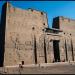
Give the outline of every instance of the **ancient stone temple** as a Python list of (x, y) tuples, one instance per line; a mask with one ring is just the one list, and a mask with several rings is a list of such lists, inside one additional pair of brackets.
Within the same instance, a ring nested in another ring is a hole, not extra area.
[(75, 20), (70, 19), (62, 17), (63, 16), (57, 17), (56, 16), (53, 20), (52, 28), (50, 28), (48, 27), (48, 23), (47, 14), (45, 12), (37, 11), (39, 10), (29, 9), (25, 10), (23, 9), (13, 7), (10, 3), (5, 3), (2, 8), (1, 18), (0, 29), (0, 66), (10, 66), (22, 64), (22, 65), (31, 64), (49, 63), (59, 62), (74, 61), (75, 61)]

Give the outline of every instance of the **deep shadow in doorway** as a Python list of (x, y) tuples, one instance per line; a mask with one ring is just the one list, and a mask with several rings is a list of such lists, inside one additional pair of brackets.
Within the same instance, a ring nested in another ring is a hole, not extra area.
[(53, 44), (54, 56), (54, 62), (60, 62), (60, 57), (59, 44), (59, 40), (53, 40)]

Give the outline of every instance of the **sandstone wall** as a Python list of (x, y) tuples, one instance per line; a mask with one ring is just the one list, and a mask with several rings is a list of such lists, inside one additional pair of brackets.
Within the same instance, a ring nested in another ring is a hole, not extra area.
[[(21, 64), (31, 64), (48, 63), (52, 63), (54, 60), (54, 53), (53, 42), (54, 40), (58, 40), (59, 42), (59, 49), (60, 61), (73, 61), (75, 60), (75, 45), (74, 47), (75, 43), (75, 35), (74, 31), (75, 25), (74, 26), (75, 21), (73, 20), (68, 19), (63, 17), (57, 17), (53, 19), (53, 28), (57, 28), (63, 31), (63, 32), (56, 33), (52, 33), (52, 29), (50, 33), (49, 31), (49, 36), (48, 34), (47, 36), (48, 32), (46, 34), (45, 29), (46, 28), (48, 28), (47, 14), (43, 12), (31, 9), (24, 10), (22, 9), (13, 7), (10, 3), (6, 3), (5, 7), (6, 9), (6, 16), (5, 20), (6, 20), (5, 28), (4, 32), (5, 30), (5, 40), (4, 49), (5, 47), (4, 54), (4, 60), (3, 62), (4, 66), (11, 66)], [(73, 45), (73, 52), (72, 49), (72, 43)], [(74, 56), (74, 60), (73, 59)]]
[[(67, 53), (68, 61), (71, 60), (69, 61), (73, 61), (73, 56), (75, 61), (75, 20), (70, 19), (60, 16), (62, 17), (58, 17), (54, 18), (53, 23), (53, 25), (54, 29), (55, 27), (63, 31), (63, 32), (59, 34), (63, 35), (64, 40), (62, 41), (66, 42), (64, 41), (66, 40), (67, 47), (66, 45), (67, 49)], [(73, 54), (72, 51), (72, 47), (71, 42), (72, 40), (73, 48)], [(63, 44), (65, 45), (65, 43)]]
[[(36, 47), (37, 49), (36, 48), (37, 58), (37, 63), (41, 63), (45, 62), (44, 53), (43, 46), (42, 48), (43, 43), (42, 45), (43, 41), (42, 38), (44, 38), (44, 28), (47, 27), (47, 17), (45, 13), (37, 11), (38, 10), (27, 9), (29, 10), (24, 10), (17, 8), (12, 7), (8, 2), (7, 5), (7, 9), (6, 13), (7, 11), (6, 18), (6, 24), (5, 39), (5, 51), (4, 58), (5, 56), (4, 61), (4, 65), (16, 65), (22, 62), (23, 60), (24, 62), (24, 64), (33, 64), (35, 63), (35, 59), (34, 44), (36, 38)], [(35, 40), (34, 38), (35, 35)]]

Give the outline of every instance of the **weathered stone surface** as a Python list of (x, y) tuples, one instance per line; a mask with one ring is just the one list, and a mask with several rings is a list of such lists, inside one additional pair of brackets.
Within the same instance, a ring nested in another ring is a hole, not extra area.
[(2, 52), (0, 52), (1, 54), (0, 61), (1, 65), (6, 66), (23, 65), (37, 64), (48, 63), (61, 62), (70, 61), (74, 61), (75, 59), (75, 47), (74, 49), (75, 41), (75, 29), (74, 31), (75, 25), (74, 26), (75, 21), (73, 20), (72, 20), (62, 17), (57, 17), (53, 19), (53, 28), (48, 28), (47, 14), (43, 12), (32, 9), (24, 10), (17, 8), (13, 7), (10, 3), (5, 3), (2, 10), (3, 10), (2, 17), (4, 17), (0, 19), (4, 20), (1, 22), (2, 26), (2, 28), (0, 33), (1, 37), (0, 38), (3, 40), (0, 40), (0, 48)]

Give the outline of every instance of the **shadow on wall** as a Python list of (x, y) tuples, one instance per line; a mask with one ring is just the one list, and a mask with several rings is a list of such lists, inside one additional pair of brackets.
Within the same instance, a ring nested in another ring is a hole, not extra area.
[(8, 4), (5, 3), (2, 8), (1, 16), (0, 29), (0, 67), (4, 66), (3, 65), (4, 59), (4, 53), (5, 49), (4, 51), (5, 47), (4, 48), (5, 44), (5, 30), (6, 18), (6, 5)]
[(59, 16), (54, 18), (53, 19), (52, 28), (60, 29), (59, 22)]

